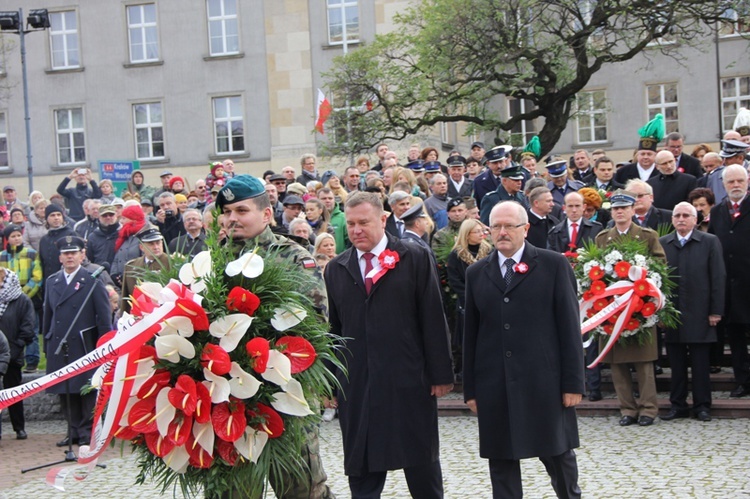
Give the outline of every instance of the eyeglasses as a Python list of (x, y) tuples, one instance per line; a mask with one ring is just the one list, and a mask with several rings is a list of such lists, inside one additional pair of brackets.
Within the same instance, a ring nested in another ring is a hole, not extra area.
[(684, 213), (673, 213), (672, 217), (675, 218), (689, 218), (694, 216), (695, 215)]
[(490, 226), (490, 230), (497, 232), (503, 231), (510, 232), (515, 229), (525, 226), (526, 224), (520, 223), (522, 224), (502, 224), (494, 225)]
[(470, 231), (470, 234), (484, 235), (484, 230), (480, 229), (477, 229)]
[(117, 215), (113, 213), (112, 213), (105, 213), (98, 215), (101, 217), (113, 217)]
[(643, 193), (641, 194), (635, 194), (636, 198), (640, 199), (647, 196), (652, 195), (648, 193)]
[(662, 163), (657, 163), (657, 166), (662, 166), (671, 164), (675, 164), (677, 162), (674, 160), (667, 160), (669, 161), (660, 162)]

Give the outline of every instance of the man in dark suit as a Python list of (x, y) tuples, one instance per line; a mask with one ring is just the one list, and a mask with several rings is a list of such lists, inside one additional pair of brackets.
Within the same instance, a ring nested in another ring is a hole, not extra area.
[(537, 187), (529, 192), (529, 200), (528, 219), (529, 227), (526, 238), (529, 243), (539, 248), (547, 248), (548, 244), (548, 235), (552, 228), (560, 222), (551, 215), (552, 210), (555, 205), (550, 190), (545, 187)]
[(729, 395), (733, 397), (742, 397), (750, 394), (750, 357), (748, 353), (747, 332), (750, 326), (750, 253), (747, 248), (750, 237), (750, 198), (747, 194), (748, 184), (748, 172), (740, 165), (735, 164), (726, 167), (723, 176), (723, 183), (727, 193), (725, 200), (716, 204), (711, 210), (708, 232), (717, 236), (721, 242), (727, 275), (725, 319), (721, 324), (729, 336), (734, 376), (738, 385)]
[[(62, 269), (49, 277), (46, 281), (42, 330), (45, 340), (48, 374), (54, 372), (90, 352), (96, 344), (97, 339), (111, 329), (111, 310), (107, 292), (102, 284), (81, 266), (85, 256), (85, 241), (75, 236), (65, 236), (57, 241)], [(59, 394), (63, 413), (68, 420), (70, 432), (57, 446), (62, 447), (67, 446), (70, 440), (73, 444), (86, 445), (90, 443), (96, 394), (92, 391), (83, 396), (80, 391), (90, 380), (90, 376), (82, 374), (48, 389), (48, 393)], [(70, 333), (67, 338), (68, 362), (65, 361), (64, 348), (58, 355), (56, 352), (69, 329)], [(92, 287), (94, 288), (90, 300), (85, 300)], [(69, 396), (70, 408), (66, 405)]]
[(589, 183), (593, 178), (594, 174), (591, 163), (591, 158), (588, 152), (584, 149), (579, 149), (574, 152), (573, 160), (574, 160), (575, 169), (572, 174), (573, 179), (578, 181), (585, 185)]
[[(376, 194), (358, 193), (347, 199), (345, 210), (349, 238), (353, 245), (326, 265), (325, 276), (329, 300), (331, 333), (347, 339), (345, 347), (339, 350), (349, 373), (337, 373), (341, 388), (338, 403), (344, 450), (344, 466), (353, 497), (380, 497), (388, 470), (403, 469), (412, 496), (423, 498), (443, 498), (442, 475), (439, 458), (439, 440), (437, 418), (437, 399), (452, 389), (453, 376), (447, 325), (443, 311), (437, 275), (425, 249), (416, 244), (406, 244), (385, 233), (386, 216)], [(394, 422), (393, 411), (395, 407), (409, 415)]]
[(395, 191), (389, 195), (389, 204), (392, 211), (390, 215), (387, 217), (385, 231), (397, 238), (401, 238), (404, 232), (404, 223), (400, 218), (411, 206), (412, 197), (410, 194), (403, 191)]
[(548, 239), (549, 249), (556, 252), (563, 253), (571, 249), (579, 249), (589, 242), (593, 242), (595, 237), (603, 228), (600, 223), (583, 218), (584, 206), (583, 196), (577, 192), (566, 194), (564, 207), (565, 219), (560, 222), (552, 228), (548, 235)]
[(501, 181), (496, 190), (487, 194), (482, 201), (480, 205), (480, 218), (486, 226), (489, 222), (489, 215), (492, 209), (499, 201), (512, 200), (517, 202), (525, 207), (528, 207), (528, 201), (522, 190), (522, 183), (525, 177), (520, 166), (515, 166), (504, 169), (501, 173)]
[(594, 178), (591, 178), (586, 186), (599, 190), (603, 190), (607, 192), (613, 192), (618, 189), (623, 189), (624, 185), (614, 180), (615, 166), (613, 161), (608, 156), (601, 156), (596, 161), (593, 168)]
[(687, 400), (688, 390), (688, 356), (692, 375), (693, 413), (700, 421), (710, 421), (711, 395), (710, 372), (710, 351), (717, 338), (716, 328), (724, 312), (724, 305), (726, 274), (720, 242), (716, 236), (696, 230), (697, 214), (696, 208), (685, 201), (674, 206), (673, 221), (676, 231), (659, 239), (665, 251), (668, 264), (672, 268), (677, 287), (672, 299), (676, 308), (680, 313), (680, 323), (676, 329), (666, 329), (665, 342), (672, 372), (670, 394), (671, 410), (660, 418), (667, 421), (690, 416)]
[[(468, 268), (466, 279), (464, 359), (463, 373), (465, 402), (478, 415), (480, 456), (488, 459), (494, 497), (522, 497), (520, 459), (537, 457), (544, 463), (558, 497), (582, 497), (577, 482), (577, 462), (573, 449), (579, 446), (575, 406), (581, 401), (584, 390), (583, 358), (575, 277), (569, 264), (562, 255), (533, 246), (524, 240), (529, 228), (527, 213), (519, 204), (505, 201), (495, 206), (490, 215), (491, 238), (497, 250)], [(530, 314), (529, 303), (536, 305)]]
[(676, 169), (676, 165), (675, 158), (670, 151), (665, 150), (658, 152), (655, 161), (656, 167), (659, 171), (659, 175), (650, 178), (647, 182), (653, 188), (653, 202), (655, 207), (668, 210), (672, 210), (673, 207), (680, 202), (687, 201), (689, 193), (696, 187), (696, 178), (690, 174), (682, 173)]
[(509, 160), (508, 155), (513, 146), (498, 146), (485, 153), (486, 170), (475, 178), (473, 183), (474, 197), (480, 207), (483, 199), (485, 195), (496, 190), (500, 182), (500, 172), (509, 165)]
[(655, 160), (658, 141), (651, 137), (643, 137), (639, 140), (638, 149), (636, 155), (636, 162), (627, 164), (617, 169), (614, 178), (619, 184), (627, 184), (628, 180), (633, 179), (640, 179), (645, 181), (659, 173), (655, 167)]
[(448, 168), (448, 198), (463, 198), (471, 196), (473, 189), (473, 181), (465, 177), (466, 169), (466, 159), (459, 155), (455, 155), (448, 158), (447, 162)]
[(684, 136), (678, 132), (672, 132), (666, 138), (666, 149), (672, 153), (676, 162), (676, 170), (681, 173), (691, 175), (697, 179), (703, 176), (703, 171), (699, 160), (683, 152), (684, 140)]
[[(662, 228), (667, 231), (672, 229), (671, 220), (671, 211), (653, 207), (654, 198), (653, 191), (653, 187), (648, 183), (638, 179), (631, 179), (626, 185), (626, 191), (633, 194), (636, 198), (634, 208), (633, 221), (640, 226), (649, 228), (657, 232)], [(612, 220), (607, 228), (614, 227), (614, 222)]]

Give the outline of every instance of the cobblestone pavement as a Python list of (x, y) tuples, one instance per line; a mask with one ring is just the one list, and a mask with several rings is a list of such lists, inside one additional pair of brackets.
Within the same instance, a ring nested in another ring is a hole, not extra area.
[[(659, 421), (652, 427), (618, 427), (616, 417), (580, 417), (579, 422), (582, 447), (577, 450), (580, 474), (580, 485), (586, 498), (750, 498), (750, 474), (747, 467), (750, 457), (750, 419), (718, 419), (706, 424), (694, 420)], [(445, 483), (446, 498), (485, 498), (491, 495), (486, 461), (478, 457), (476, 418), (467, 417), (445, 417), (440, 419), (441, 439), (441, 458)], [(116, 453), (107, 462), (107, 470), (98, 470), (82, 483), (68, 478), (65, 494), (47, 487), (41, 477), (28, 477), (21, 485), (0, 489), (0, 498), (40, 499), (69, 497), (146, 499), (172, 496), (171, 491), (162, 496), (155, 487), (134, 485), (135, 467), (133, 454), (121, 457)], [(346, 478), (343, 474), (340, 434), (337, 422), (323, 423), (321, 430), (321, 450), (330, 485), (341, 499), (349, 496)], [(526, 498), (550, 498), (554, 496), (542, 464), (537, 459), (523, 460), (523, 478)], [(57, 434), (61, 436), (64, 430), (63, 422), (28, 423), (27, 430), (31, 437), (22, 444), (30, 446), (38, 445), (43, 435)], [(393, 472), (388, 477), (383, 498), (406, 498), (408, 494), (402, 472)], [(16, 473), (16, 460), (3, 439), (0, 449), (0, 476)]]

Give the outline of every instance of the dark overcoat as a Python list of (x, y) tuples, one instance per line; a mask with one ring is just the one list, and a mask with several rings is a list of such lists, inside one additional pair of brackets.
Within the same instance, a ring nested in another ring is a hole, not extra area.
[[(651, 338), (641, 345), (636, 342), (632, 342), (626, 345), (616, 343), (613, 348), (602, 360), (606, 363), (624, 363), (653, 361), (658, 359), (658, 348), (655, 328), (652, 327)], [(658, 232), (632, 223), (626, 235), (621, 237), (616, 227), (600, 232), (595, 239), (596, 245), (603, 248), (613, 241), (626, 237), (633, 238), (645, 242), (652, 257), (665, 260), (665, 253), (659, 241)], [(600, 353), (604, 349), (606, 342), (602, 339), (599, 346)]]
[(341, 354), (348, 369), (348, 376), (338, 372), (338, 378), (342, 388), (338, 396), (339, 418), (343, 437), (345, 474), (357, 476), (365, 472), (376, 472), (428, 464), (438, 459), (439, 447), (436, 398), (430, 394), (432, 385), (445, 385), (453, 382), (453, 376), (447, 324), (443, 311), (436, 271), (425, 249), (415, 244), (408, 245), (388, 235), (387, 248), (398, 253), (400, 261), (373, 285), (369, 297), (365, 291), (356, 249), (352, 247), (336, 257), (325, 267), (325, 278), (329, 300), (331, 331), (347, 339)]
[[(568, 220), (564, 219), (552, 228), (548, 235), (548, 244), (550, 250), (560, 253), (564, 253), (570, 249), (570, 237), (568, 229)], [(596, 235), (602, 230), (602, 226), (599, 222), (581, 218), (579, 224), (578, 236), (575, 242), (576, 248), (581, 248), (587, 243), (593, 242)]]
[(579, 445), (575, 407), (565, 408), (562, 403), (563, 393), (585, 393), (583, 353), (575, 278), (570, 265), (562, 255), (526, 244), (521, 260), (529, 267), (526, 273), (517, 272), (507, 289), (499, 267), (497, 251), (469, 267), (466, 276), (466, 290), (463, 374), (465, 400), (476, 399), (478, 413), (480, 456), (492, 459), (515, 459), (556, 456)]
[[(77, 272), (69, 284), (67, 284), (62, 270), (54, 274), (46, 281), (42, 332), (46, 341), (47, 373), (53, 372), (65, 366), (63, 353), (55, 355), (57, 349), (79, 310), (82, 310), (68, 337), (69, 353), (69, 362), (73, 362), (88, 353), (84, 345), (83, 335), (87, 335), (95, 341), (111, 329), (111, 310), (107, 292), (101, 282), (82, 267)], [(70, 393), (79, 394), (82, 387), (90, 380), (92, 372), (88, 372), (69, 379)], [(66, 393), (66, 383), (62, 382), (48, 389), (48, 393)], [(92, 285), (94, 289), (89, 302), (83, 303)]]
[(684, 247), (680, 244), (677, 232), (659, 238), (666, 255), (667, 261), (672, 271), (677, 286), (672, 299), (676, 308), (680, 311), (680, 324), (677, 329), (665, 329), (665, 341), (672, 343), (711, 343), (717, 341), (716, 326), (709, 326), (708, 315), (724, 316), (724, 307), (726, 274), (720, 241), (716, 236), (694, 230)]
[(560, 221), (550, 214), (543, 219), (541, 219), (528, 210), (529, 228), (526, 237), (527, 242), (539, 248), (548, 248), (548, 236), (550, 232)]
[(726, 311), (725, 321), (732, 324), (750, 324), (750, 196), (746, 196), (740, 204), (740, 216), (734, 217), (730, 212), (729, 200), (725, 200), (716, 204), (711, 210), (708, 232), (717, 236), (722, 246), (727, 276), (725, 301)]
[(667, 210), (672, 210), (680, 202), (688, 200), (688, 195), (696, 186), (696, 178), (691, 174), (676, 172), (670, 175), (660, 174), (650, 178), (647, 182), (653, 188), (653, 204), (655, 207)]

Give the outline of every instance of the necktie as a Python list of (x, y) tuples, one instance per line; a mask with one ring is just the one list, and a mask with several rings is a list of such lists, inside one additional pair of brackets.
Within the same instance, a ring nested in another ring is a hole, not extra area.
[(376, 256), (372, 253), (363, 253), (362, 259), (363, 257), (365, 260), (365, 280), (364, 278), (365, 284), (365, 288), (368, 296), (370, 292), (373, 284), (372, 277), (366, 277), (373, 269), (372, 259)]
[(399, 234), (399, 236), (403, 236), (404, 226), (404, 222), (400, 221), (397, 221), (396, 223)]
[(506, 285), (507, 286), (509, 285), (512, 279), (514, 273), (513, 266), (515, 265), (515, 261), (511, 258), (508, 258), (504, 263), (504, 264), (506, 268), (505, 276), (504, 277)]
[(645, 216), (637, 216), (638, 222), (639, 220), (639, 225), (643, 226), (645, 222)]
[(733, 209), (735, 212), (739, 211), (739, 204), (736, 202), (734, 202), (733, 205)]
[(578, 233), (578, 223), (574, 222), (570, 224), (572, 229), (571, 234), (571, 238), (570, 243), (574, 245), (577, 241)]
[(685, 246), (685, 245), (687, 241), (687, 239), (685, 238), (680, 238), (680, 242), (681, 246)]

